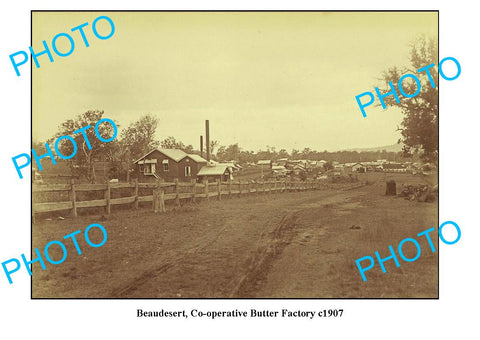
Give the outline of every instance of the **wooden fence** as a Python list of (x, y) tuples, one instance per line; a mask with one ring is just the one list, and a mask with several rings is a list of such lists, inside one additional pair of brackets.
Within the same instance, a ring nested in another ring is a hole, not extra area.
[[(188, 199), (194, 202), (200, 198), (208, 200), (213, 197), (219, 200), (225, 197), (230, 197), (234, 195), (263, 194), (278, 192), (287, 192), (317, 189), (324, 183), (317, 181), (298, 182), (286, 181), (247, 181), (209, 182), (205, 181), (201, 183), (176, 181), (172, 183), (161, 182), (147, 183), (140, 183), (136, 181), (129, 183), (85, 184), (77, 184), (72, 180), (71, 184), (33, 184), (31, 193), (54, 192), (68, 192), (69, 200), (60, 202), (32, 203), (32, 217), (34, 222), (36, 213), (70, 210), (71, 216), (76, 217), (78, 209), (93, 207), (104, 207), (106, 214), (111, 214), (111, 205), (118, 205), (131, 204), (133, 209), (138, 209), (140, 202), (152, 202), (152, 209), (156, 212), (165, 212), (165, 201), (174, 201), (175, 205), (180, 205), (180, 200)], [(104, 191), (103, 199), (77, 201), (77, 192)], [(130, 197), (111, 198), (112, 189), (129, 188), (133, 191)], [(140, 196), (139, 189), (152, 189), (152, 195)]]

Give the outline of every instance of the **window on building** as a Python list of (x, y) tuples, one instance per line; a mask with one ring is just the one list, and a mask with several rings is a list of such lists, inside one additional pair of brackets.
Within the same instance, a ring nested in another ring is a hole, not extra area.
[(169, 163), (168, 159), (164, 159), (162, 162), (163, 166), (163, 170), (164, 172), (168, 172), (169, 170)]
[(190, 177), (191, 175), (191, 167), (189, 166), (185, 166), (185, 177)]
[(154, 159), (148, 159), (141, 161), (141, 164), (139, 161), (139, 171), (145, 175), (155, 175), (156, 173), (156, 160)]
[(154, 164), (150, 164), (148, 163), (144, 165), (144, 174), (151, 174), (155, 171), (152, 171), (152, 168), (154, 168)]

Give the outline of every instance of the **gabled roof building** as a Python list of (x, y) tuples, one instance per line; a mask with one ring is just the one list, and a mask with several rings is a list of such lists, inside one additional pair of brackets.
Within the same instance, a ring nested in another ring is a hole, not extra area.
[(135, 161), (137, 178), (140, 182), (153, 181), (160, 179), (164, 180), (166, 182), (172, 182), (176, 179), (183, 182), (191, 181), (192, 179), (196, 180), (198, 173), (203, 166), (207, 165), (207, 161), (198, 155), (192, 154), (188, 154), (181, 150), (177, 149), (154, 149)]

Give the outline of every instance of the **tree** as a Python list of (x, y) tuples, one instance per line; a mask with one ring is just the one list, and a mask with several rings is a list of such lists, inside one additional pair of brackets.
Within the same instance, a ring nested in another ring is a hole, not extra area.
[(210, 154), (213, 155), (214, 155), (214, 151), (217, 146), (219, 146), (219, 141), (215, 140), (211, 140), (210, 143)]
[(312, 155), (312, 150), (310, 148), (306, 147), (301, 153), (301, 157), (304, 159), (310, 159), (311, 153)]
[[(410, 98), (401, 98), (399, 104), (390, 96), (384, 99), (386, 104), (399, 107), (404, 115), (403, 120), (399, 129), (402, 136), (398, 142), (404, 143), (403, 152), (405, 156), (410, 156), (419, 153), (423, 160), (430, 162), (438, 163), (438, 72), (436, 67), (429, 68), (435, 87), (431, 84), (428, 76), (426, 72), (417, 72), (419, 69), (432, 64), (438, 65), (438, 46), (435, 40), (423, 37), (411, 44), (410, 59), (410, 66), (400, 69), (396, 67), (389, 68), (387, 71), (383, 72), (382, 78), (387, 86), (389, 81), (397, 86), (400, 77), (406, 74), (412, 74), (419, 78), (421, 85), (421, 89), (417, 96)], [(403, 81), (402, 86), (405, 93), (410, 94), (414, 94), (417, 90), (417, 84), (411, 79)], [(385, 93), (392, 90), (388, 87), (381, 92)]]
[(306, 172), (302, 170), (301, 172), (300, 170), (299, 176), (301, 180), (302, 181), (306, 181), (307, 179), (307, 174)]
[(155, 140), (155, 134), (158, 123), (158, 119), (151, 115), (145, 115), (122, 131), (121, 136), (121, 142), (125, 153), (128, 153), (127, 160), (129, 162), (142, 156), (151, 150), (159, 146), (159, 142)]
[(160, 142), (162, 148), (171, 149), (178, 149), (190, 154), (194, 152), (193, 146), (191, 145), (186, 146), (183, 142), (179, 141), (176, 140), (173, 136), (169, 136), (169, 137)]
[(328, 161), (327, 162), (323, 164), (323, 167), (325, 171), (326, 171), (330, 170), (334, 168), (332, 162)]
[[(77, 147), (77, 151), (75, 155), (72, 159), (72, 166), (78, 170), (79, 174), (86, 177), (88, 181), (95, 183), (95, 177), (94, 160), (108, 160), (117, 144), (116, 140), (106, 143), (101, 141), (95, 134), (95, 124), (103, 118), (104, 111), (94, 110), (90, 110), (84, 113), (66, 121), (60, 125), (59, 130), (53, 138), (48, 141), (49, 145), (53, 145), (57, 138), (65, 135), (69, 135), (74, 138)], [(107, 123), (103, 123), (98, 126), (98, 132), (105, 140), (112, 136), (114, 131), (112, 126)], [(64, 155), (69, 155), (73, 154), (73, 145), (70, 141), (64, 140), (59, 145), (60, 152)], [(75, 131), (82, 129), (89, 125), (92, 127), (84, 130), (90, 144), (90, 148), (82, 133), (75, 133)], [(118, 129), (119, 124), (115, 123)]]
[(180, 147), (180, 146), (183, 147), (184, 146), (183, 143), (179, 142), (177, 142), (175, 138), (172, 136), (170, 136), (160, 142), (162, 148), (169, 149), (176, 149)]
[(288, 152), (284, 149), (281, 149), (278, 153), (278, 157), (281, 158), (288, 158), (289, 156)]
[(300, 159), (301, 158), (301, 154), (300, 154), (299, 150), (295, 149), (292, 149), (291, 156), (294, 160)]
[(241, 150), (238, 145), (239, 144), (233, 144), (227, 147), (221, 146), (218, 149), (217, 154), (217, 158), (222, 161), (228, 161), (233, 160), (238, 161), (239, 153), (240, 155)]

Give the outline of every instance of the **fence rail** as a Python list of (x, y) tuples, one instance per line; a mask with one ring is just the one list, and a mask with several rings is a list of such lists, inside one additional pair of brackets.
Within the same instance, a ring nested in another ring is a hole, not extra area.
[[(136, 181), (129, 183), (85, 184), (77, 184), (72, 180), (71, 184), (33, 184), (32, 193), (57, 192), (68, 192), (69, 201), (36, 203), (32, 203), (32, 217), (35, 222), (35, 213), (40, 213), (70, 210), (72, 216), (76, 218), (78, 209), (96, 207), (105, 207), (105, 214), (110, 214), (112, 205), (132, 204), (134, 209), (138, 209), (138, 202), (152, 202), (152, 209), (156, 212), (165, 212), (165, 201), (174, 201), (178, 206), (181, 200), (189, 199), (194, 202), (199, 198), (209, 199), (215, 197), (220, 200), (224, 197), (230, 197), (234, 195), (263, 194), (278, 192), (287, 192), (317, 189), (324, 184), (319, 181), (296, 182), (290, 181), (250, 181), (206, 182), (200, 183), (192, 182), (188, 183), (176, 181), (172, 183), (161, 182), (145, 183), (140, 183)], [(104, 191), (104, 199), (98, 199), (77, 201), (77, 192), (89, 192), (92, 191)], [(132, 196), (117, 198), (111, 198), (111, 191), (120, 188), (132, 189)], [(152, 195), (139, 195), (139, 189), (152, 189)], [(172, 193), (166, 193), (166, 189), (173, 189)]]

